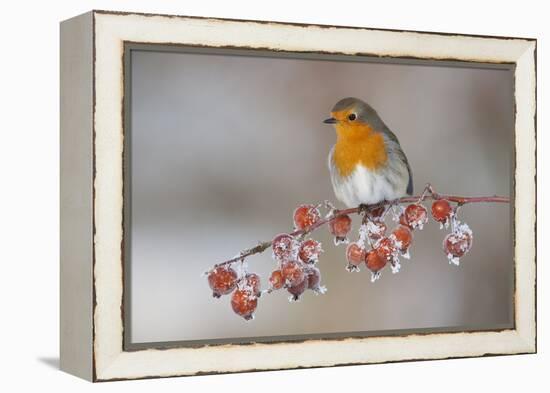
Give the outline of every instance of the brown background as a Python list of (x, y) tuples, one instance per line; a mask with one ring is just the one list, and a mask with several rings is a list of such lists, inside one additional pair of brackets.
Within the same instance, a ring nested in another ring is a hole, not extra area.
[[(415, 234), (411, 261), (404, 260), (399, 275), (385, 269), (380, 280), (372, 285), (368, 271), (350, 274), (345, 269), (344, 246), (335, 247), (325, 228), (313, 236), (323, 242), (325, 251), (319, 263), (328, 292), (320, 297), (307, 292), (300, 303), (288, 303), (286, 292), (275, 293), (260, 299), (255, 321), (245, 322), (231, 311), (228, 297), (213, 299), (202, 272), (259, 241), (290, 229), (292, 210), (300, 203), (334, 200), (325, 158), (336, 137), (332, 128), (321, 123), (337, 100), (352, 95), (368, 101), (398, 136), (412, 166), (417, 193), (428, 180), (442, 193), (466, 195), (509, 195), (513, 162), (513, 91), (511, 71), (486, 69), (206, 55), (139, 51), (132, 54), (131, 111), (131, 194), (132, 207), (131, 236), (131, 339), (133, 343), (227, 338), (450, 327), (473, 329), (508, 326), (512, 320), (513, 270), (510, 207), (503, 205), (474, 205), (463, 208), (461, 215), (474, 231), (474, 247), (458, 267), (449, 264), (440, 247), (444, 234), (434, 222)], [(260, 273), (265, 282), (274, 265), (268, 252), (249, 259), (250, 270)]]

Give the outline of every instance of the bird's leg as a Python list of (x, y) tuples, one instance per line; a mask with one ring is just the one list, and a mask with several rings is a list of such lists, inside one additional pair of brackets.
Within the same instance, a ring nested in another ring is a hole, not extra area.
[(364, 204), (363, 203), (358, 206), (358, 214), (365, 216), (368, 211), (370, 210), (372, 205)]

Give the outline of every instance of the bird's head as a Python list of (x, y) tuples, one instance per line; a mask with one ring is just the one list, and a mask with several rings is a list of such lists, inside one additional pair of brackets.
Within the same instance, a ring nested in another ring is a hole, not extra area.
[(338, 134), (343, 137), (355, 135), (359, 135), (366, 132), (367, 134), (373, 127), (373, 123), (379, 118), (373, 108), (358, 98), (348, 97), (337, 102), (332, 109), (330, 118), (324, 120), (324, 123), (329, 124), (334, 124)]

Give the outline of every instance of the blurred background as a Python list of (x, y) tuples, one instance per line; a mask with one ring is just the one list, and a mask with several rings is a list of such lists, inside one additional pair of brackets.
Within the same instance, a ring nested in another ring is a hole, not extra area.
[[(371, 284), (369, 271), (346, 272), (345, 246), (335, 247), (326, 227), (312, 235), (324, 245), (319, 264), (328, 293), (319, 296), (307, 291), (299, 303), (288, 303), (288, 293), (281, 291), (260, 298), (255, 320), (247, 322), (232, 312), (229, 297), (214, 299), (202, 272), (260, 241), (291, 230), (293, 209), (301, 203), (314, 203), (329, 199), (338, 206), (331, 187), (326, 158), (335, 138), (333, 127), (322, 123), (337, 100), (351, 95), (369, 102), (398, 137), (412, 167), (416, 194), (430, 181), (440, 193), (463, 195), (511, 195), (513, 164), (513, 83), (511, 70), (498, 69), (215, 55), (146, 51), (131, 51), (131, 183), (126, 197), (131, 199), (131, 233), (128, 304), (131, 343), (141, 343), (279, 336), (320, 335), (426, 328), (495, 329), (513, 325), (513, 272), (511, 205), (477, 204), (464, 207), (459, 215), (474, 231), (473, 247), (458, 267), (449, 264), (441, 248), (445, 233), (432, 220), (423, 231), (415, 231), (410, 260), (403, 260), (399, 275), (385, 268), (379, 281)], [(275, 265), (269, 251), (248, 259), (249, 270), (261, 274), (264, 289)]]

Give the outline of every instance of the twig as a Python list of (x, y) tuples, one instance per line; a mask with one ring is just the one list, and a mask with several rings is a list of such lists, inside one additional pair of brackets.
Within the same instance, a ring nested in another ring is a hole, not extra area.
[[(425, 187), (421, 195), (404, 197), (393, 201), (386, 201), (371, 205), (366, 206), (362, 205), (357, 207), (334, 211), (334, 213), (328, 217), (321, 219), (306, 229), (297, 230), (289, 234), (294, 237), (304, 237), (310, 233), (340, 216), (354, 214), (360, 214), (369, 210), (373, 210), (379, 207), (392, 204), (419, 203), (425, 200), (436, 200), (443, 199), (461, 206), (472, 203), (510, 203), (509, 197), (495, 196), (470, 197), (447, 195), (437, 193), (429, 182)], [(242, 251), (238, 256), (217, 264), (213, 268), (231, 264), (242, 260), (249, 256), (261, 253), (271, 247), (271, 241), (260, 242), (257, 246)]]

